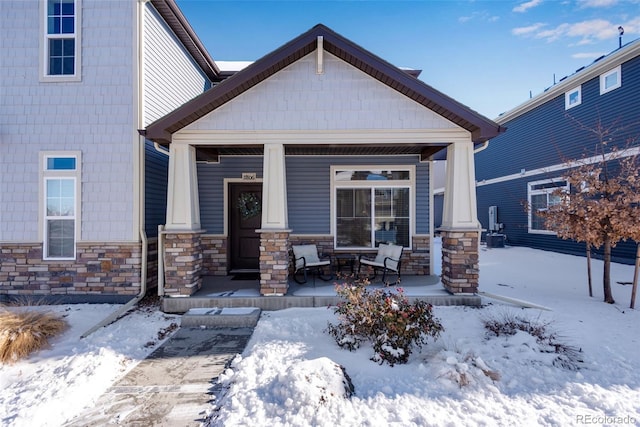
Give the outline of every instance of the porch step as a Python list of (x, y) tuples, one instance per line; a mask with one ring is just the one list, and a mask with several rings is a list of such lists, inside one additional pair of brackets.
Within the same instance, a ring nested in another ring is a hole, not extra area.
[(253, 327), (256, 325), (262, 309), (251, 307), (221, 308), (216, 307), (212, 308), (191, 308), (182, 316), (181, 327), (224, 327), (228, 328)]

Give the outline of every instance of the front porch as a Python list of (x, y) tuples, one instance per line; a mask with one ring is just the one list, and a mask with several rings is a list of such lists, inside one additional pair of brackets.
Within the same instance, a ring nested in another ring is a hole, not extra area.
[[(169, 313), (183, 313), (192, 308), (200, 308), (255, 307), (269, 311), (298, 307), (302, 308), (317, 307), (325, 307), (335, 305), (340, 301), (335, 291), (335, 285), (344, 282), (335, 278), (330, 281), (324, 281), (316, 277), (310, 277), (308, 282), (302, 286), (289, 278), (287, 293), (283, 296), (260, 296), (260, 280), (234, 280), (233, 276), (204, 276), (202, 280), (202, 287), (192, 295), (187, 297), (164, 297), (162, 303), (162, 311)], [(481, 297), (477, 295), (453, 295), (444, 288), (438, 276), (418, 275), (403, 275), (400, 286), (404, 289), (405, 295), (412, 299), (424, 300), (434, 305), (444, 306), (457, 305), (479, 306), (481, 302)], [(368, 289), (381, 288), (385, 286), (378, 280), (369, 285)], [(395, 287), (389, 286), (390, 291)]]

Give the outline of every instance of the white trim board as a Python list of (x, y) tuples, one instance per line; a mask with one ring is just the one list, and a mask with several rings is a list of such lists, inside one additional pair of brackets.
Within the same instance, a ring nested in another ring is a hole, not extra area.
[[(515, 180), (573, 168), (585, 164), (593, 164), (603, 160), (603, 155), (600, 155), (590, 157), (559, 164), (551, 165), (547, 167), (528, 170), (523, 170), (522, 172), (484, 180), (475, 182), (477, 187)], [(604, 155), (604, 161), (610, 161), (614, 156), (619, 156), (619, 158), (624, 158), (640, 154), (640, 146), (622, 150), (615, 153), (608, 153)], [(439, 188), (434, 191), (437, 192)]]

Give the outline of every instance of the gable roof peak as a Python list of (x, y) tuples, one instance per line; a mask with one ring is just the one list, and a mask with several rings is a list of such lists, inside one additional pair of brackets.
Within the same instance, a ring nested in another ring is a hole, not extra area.
[(470, 132), (475, 143), (484, 142), (504, 131), (499, 125), (419, 80), (413, 75), (391, 64), (337, 33), (326, 26), (319, 23), (306, 32), (288, 42), (210, 89), (147, 127), (142, 133), (149, 139), (162, 144), (169, 144), (173, 133), (211, 112), (293, 63), (317, 49), (319, 36), (323, 37), (322, 48), (327, 52), (358, 69), (368, 75)]

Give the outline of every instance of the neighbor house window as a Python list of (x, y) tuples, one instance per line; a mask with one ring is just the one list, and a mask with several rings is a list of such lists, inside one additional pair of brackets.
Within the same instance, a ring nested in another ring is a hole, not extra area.
[(79, 80), (80, 56), (80, 0), (43, 0), (44, 18), (44, 33), (42, 55), (43, 80), (48, 81), (73, 80)]
[(569, 184), (565, 179), (559, 178), (555, 179), (532, 182), (528, 183), (528, 197), (529, 209), (528, 228), (530, 233), (555, 234), (553, 231), (549, 230), (545, 227), (544, 220), (538, 213), (547, 211), (550, 207), (560, 202), (560, 197), (553, 192), (559, 188), (567, 192), (569, 191)]
[(600, 76), (600, 93), (601, 95), (617, 88), (621, 87), (621, 67), (619, 66), (605, 73)]
[(332, 168), (332, 178), (334, 197), (334, 205), (335, 249), (360, 248), (375, 248), (381, 243), (391, 243), (410, 248), (412, 221), (412, 199), (414, 191), (414, 169), (405, 167), (386, 167), (372, 167)]
[(581, 104), (581, 86), (579, 86), (565, 93), (565, 109), (569, 109)]
[(43, 182), (43, 243), (44, 259), (75, 260), (76, 248), (76, 243), (79, 227), (78, 220), (80, 187), (80, 153), (42, 153), (41, 159)]

